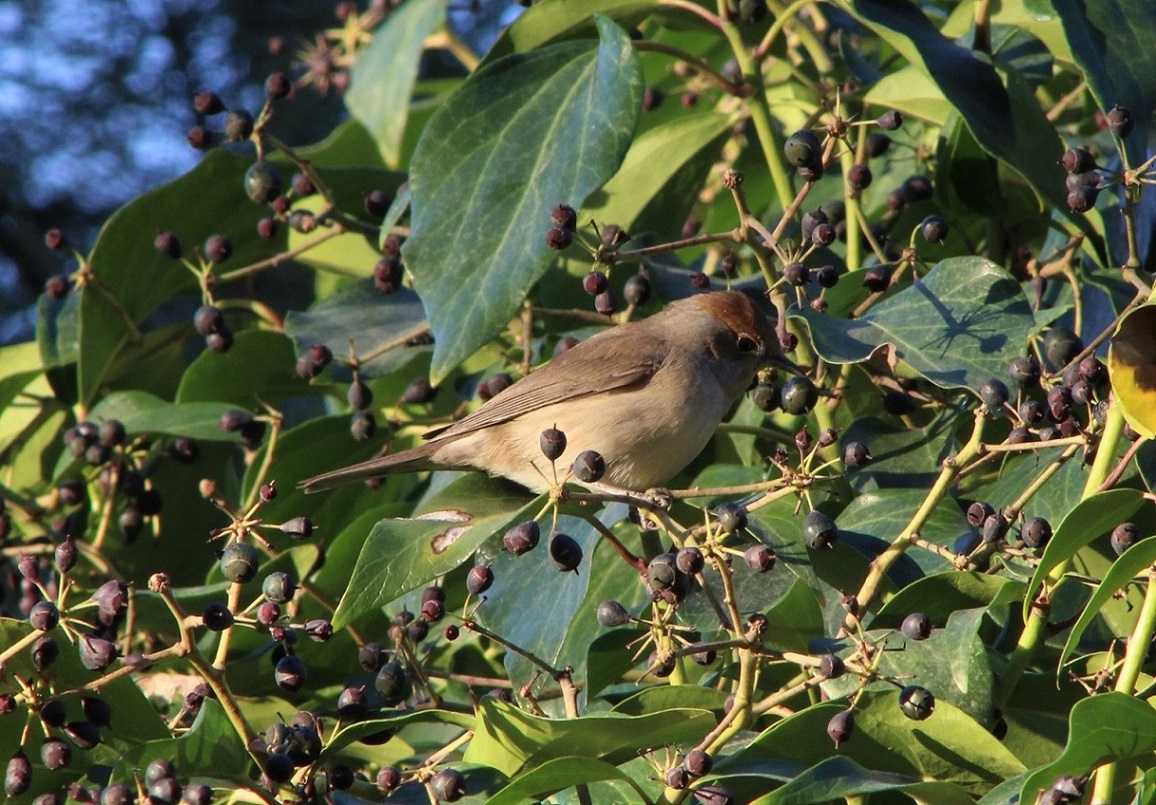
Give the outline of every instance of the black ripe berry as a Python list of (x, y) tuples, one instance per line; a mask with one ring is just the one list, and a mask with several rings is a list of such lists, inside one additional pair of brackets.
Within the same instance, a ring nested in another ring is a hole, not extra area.
[(292, 83), (288, 76), (283, 72), (277, 72), (270, 74), (267, 78), (264, 85), (265, 89), (266, 97), (271, 100), (279, 100), (288, 96), (292, 90)]
[(907, 718), (918, 721), (924, 720), (930, 717), (934, 711), (935, 705), (935, 699), (933, 694), (925, 688), (914, 685), (908, 685), (901, 690), (899, 696), (899, 702), (901, 710)]
[(874, 293), (881, 293), (889, 287), (893, 271), (892, 266), (887, 264), (873, 266), (863, 273), (862, 285), (870, 291)]
[(214, 115), (224, 111), (225, 106), (220, 97), (214, 92), (210, 90), (201, 90), (194, 96), (193, 105), (196, 112), (201, 115)]
[(844, 447), (843, 452), (843, 461), (846, 467), (851, 468), (859, 468), (865, 465), (871, 461), (872, 457), (866, 445), (861, 442), (855, 441), (846, 443)]
[(694, 546), (688, 546), (681, 549), (676, 553), (675, 560), (675, 564), (678, 570), (683, 573), (689, 575), (693, 575), (702, 571), (705, 565), (705, 558), (700, 549)]
[(930, 635), (932, 631), (932, 624), (930, 619), (925, 613), (919, 612), (915, 612), (908, 615), (901, 624), (901, 632), (909, 639), (918, 641), (927, 639)]
[(492, 569), (488, 566), (484, 565), (476, 565), (468, 571), (466, 582), (467, 590), (474, 595), (480, 595), (490, 588), (493, 582), (494, 576)]
[(1009, 391), (1006, 385), (1000, 380), (993, 378), (983, 382), (978, 391), (980, 397), (983, 402), (993, 414), (1000, 412), (1009, 400)]
[(784, 386), (781, 393), (782, 403), (782, 408), (786, 413), (794, 415), (802, 415), (812, 410), (818, 401), (818, 392), (815, 386), (808, 378), (795, 376), (790, 378)]
[(994, 510), (987, 502), (977, 501), (970, 504), (966, 512), (966, 517), (970, 525), (977, 528), (981, 527), (986, 519), (995, 514)]
[(176, 235), (171, 232), (164, 231), (157, 234), (154, 240), (154, 248), (160, 254), (171, 259), (179, 259), (182, 252), (180, 242)]
[(1133, 129), (1134, 124), (1133, 115), (1129, 109), (1117, 104), (1104, 115), (1109, 129), (1113, 134), (1120, 138), (1127, 138)]
[(925, 218), (920, 226), (920, 232), (924, 239), (932, 243), (941, 243), (946, 239), (949, 229), (947, 221), (941, 217), (932, 215)]
[(573, 231), (556, 226), (548, 229), (545, 238), (548, 247), (553, 250), (563, 250), (570, 246), (573, 239)]
[(382, 218), (388, 210), (392, 200), (386, 192), (378, 189), (369, 192), (364, 199), (364, 209), (369, 216), (376, 219)]
[(639, 274), (635, 274), (628, 278), (623, 289), (624, 298), (629, 305), (637, 307), (643, 305), (648, 301), (650, 294), (650, 283), (646, 276)]
[(819, 675), (827, 679), (836, 679), (844, 675), (846, 669), (844, 660), (840, 657), (834, 654), (829, 653), (821, 658), (818, 668)]
[(806, 285), (809, 279), (809, 271), (803, 263), (799, 262), (793, 262), (786, 265), (783, 270), (783, 275), (786, 282), (791, 285), (798, 287)]
[(279, 171), (271, 164), (263, 160), (259, 160), (249, 167), (244, 177), (244, 185), (246, 193), (253, 202), (261, 204), (267, 203), (281, 194), (283, 183)]
[(503, 547), (514, 556), (520, 556), (534, 549), (540, 541), (540, 529), (536, 521), (528, 521), (519, 524), (508, 530), (503, 537)]
[(1024, 356), (1013, 361), (1008, 368), (1008, 377), (1017, 388), (1022, 390), (1030, 388), (1039, 383), (1041, 370), (1038, 360), (1033, 356)]
[(818, 510), (813, 510), (804, 518), (803, 527), (803, 534), (806, 544), (813, 549), (826, 549), (831, 548), (838, 538), (838, 530), (836, 524), (829, 516)]
[(728, 534), (735, 534), (746, 528), (748, 520), (746, 509), (740, 504), (732, 502), (727, 502), (720, 505), (716, 511), (716, 517), (721, 528)]
[(432, 385), (427, 377), (418, 377), (408, 385), (402, 394), (401, 399), (402, 403), (414, 405), (419, 404), (427, 404), (433, 401), (436, 397), (438, 392), (438, 388)]
[(552, 535), (549, 542), (548, 547), (550, 558), (556, 569), (562, 572), (576, 572), (583, 557), (582, 547), (569, 535), (560, 532)]
[(891, 131), (899, 129), (903, 123), (903, 116), (899, 111), (893, 110), (889, 110), (882, 115), (875, 121), (879, 126), (885, 130)]
[(206, 337), (221, 330), (225, 325), (223, 314), (220, 309), (212, 305), (203, 305), (195, 312), (193, 321), (195, 330), (201, 337)]
[(468, 792), (463, 774), (453, 769), (442, 769), (431, 777), (428, 785), (437, 802), (454, 802), (463, 798)]
[(772, 383), (758, 383), (751, 391), (751, 398), (753, 403), (761, 410), (769, 412), (780, 408), (782, 403), (782, 398), (780, 388)]
[(204, 243), (204, 253), (206, 258), (210, 261), (216, 263), (221, 263), (227, 261), (232, 254), (232, 243), (228, 237), (220, 234), (211, 235)]
[(1139, 531), (1136, 525), (1131, 522), (1125, 522), (1116, 526), (1111, 533), (1110, 538), (1110, 545), (1117, 556), (1121, 555), (1137, 541), (1139, 537)]
[(596, 609), (596, 618), (599, 624), (606, 628), (614, 628), (625, 624), (629, 622), (631, 618), (629, 613), (622, 604), (613, 599), (601, 602)]
[(1044, 350), (1049, 361), (1058, 368), (1064, 367), (1082, 351), (1084, 346), (1079, 336), (1069, 328), (1060, 326), (1051, 328), (1044, 337)]
[(580, 481), (586, 483), (595, 483), (603, 477), (606, 469), (605, 460), (597, 451), (587, 450), (579, 454), (575, 460), (572, 467), (575, 477)]
[(854, 717), (852, 709), (848, 709), (839, 712), (829, 720), (827, 727), (827, 734), (834, 743), (837, 749), (843, 743), (849, 741), (853, 735), (854, 729)]
[(584, 291), (591, 296), (595, 296), (602, 293), (608, 289), (608, 280), (606, 274), (600, 271), (595, 270), (588, 273), (583, 279), (582, 283)]
[(1068, 174), (1081, 174), (1090, 172), (1094, 170), (1096, 166), (1095, 160), (1092, 154), (1086, 149), (1079, 147), (1074, 147), (1066, 150), (1061, 159), (1061, 163), (1063, 167)]
[(797, 168), (808, 168), (821, 170), (822, 158), (822, 146), (815, 134), (809, 130), (800, 130), (791, 135), (784, 143), (784, 156), (789, 164)]
[(852, 166), (846, 175), (846, 179), (849, 187), (856, 191), (860, 191), (870, 186), (873, 179), (872, 170), (865, 164), (859, 163)]
[(540, 449), (548, 460), (553, 461), (557, 460), (564, 452), (566, 448), (566, 437), (564, 433), (556, 428), (550, 428), (543, 431), (540, 436)]
[(553, 209), (551, 213), (551, 220), (554, 226), (565, 230), (574, 231), (576, 227), (577, 221), (576, 211), (570, 205), (560, 204)]
[(776, 563), (776, 552), (768, 546), (761, 544), (757, 544), (747, 549), (744, 554), (744, 561), (749, 568), (754, 571), (760, 573), (766, 573), (773, 569)]
[(237, 142), (246, 140), (252, 135), (254, 127), (254, 121), (252, 116), (247, 110), (239, 109), (228, 111), (225, 122), (225, 134), (228, 142)]
[(1033, 517), (1026, 521), (1021, 531), (1021, 538), (1026, 546), (1032, 548), (1044, 548), (1052, 536), (1052, 529), (1048, 521), (1040, 517)]
[(253, 580), (257, 575), (260, 559), (257, 549), (246, 543), (234, 542), (225, 548), (220, 561), (220, 567), (223, 574), (229, 581), (240, 583), (246, 583)]

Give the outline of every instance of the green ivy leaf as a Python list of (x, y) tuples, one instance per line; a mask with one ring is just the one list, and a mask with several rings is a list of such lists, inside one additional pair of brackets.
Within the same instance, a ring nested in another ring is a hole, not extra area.
[(841, 320), (807, 309), (802, 311), (820, 355), (831, 363), (843, 364), (863, 361), (882, 345), (893, 344), (900, 358), (929, 381), (941, 387), (977, 389), (986, 379), (1004, 376), (1007, 365), (1019, 355), (1035, 325), (1029, 304), (1019, 285), (1004, 269), (981, 257), (952, 257), (937, 264), (927, 275), (872, 308), (858, 320)]
[(1148, 756), (1156, 749), (1156, 711), (1149, 703), (1120, 692), (1112, 691), (1081, 700), (1072, 708), (1069, 719), (1068, 741), (1062, 754), (1051, 763), (1033, 771), (1023, 784), (1020, 802), (1035, 802), (1038, 793), (1051, 785), (1057, 777), (1065, 775), (1085, 775), (1104, 763)]
[(591, 195), (582, 209), (583, 220), (588, 217), (600, 224), (618, 224), (629, 232), (646, 231), (672, 237), (678, 237), (683, 222), (696, 200), (696, 188), (701, 187), (707, 173), (716, 160), (719, 147), (732, 128), (733, 120), (730, 116), (709, 112), (677, 118), (669, 123), (649, 129), (634, 140), (619, 170), (602, 189)]
[(281, 333), (258, 330), (247, 330), (237, 334), (233, 346), (226, 352), (219, 354), (207, 348), (191, 363), (182, 376), (176, 398), (179, 403), (209, 401), (226, 402), (251, 410), (259, 410), (261, 400), (269, 404), (283, 397), (309, 396), (315, 392), (310, 385), (295, 375), (295, 359), (291, 342)]
[(1156, 537), (1149, 537), (1131, 546), (1114, 562), (1089, 600), (1078, 620), (1069, 633), (1057, 665), (1057, 675), (1061, 674), (1067, 660), (1075, 650), (1084, 632), (1118, 592), (1133, 581), (1137, 575), (1156, 562)]
[(374, 32), (373, 40), (358, 57), (350, 73), (350, 85), (345, 97), (346, 105), (373, 135), (386, 163), (395, 167), (399, 167), (401, 141), (405, 131), (413, 90), (417, 80), (420, 61), (425, 49), (425, 40), (445, 23), (446, 0), (435, 1), (404, 4), (391, 13), (381, 27)]
[(1093, 495), (1083, 500), (1069, 511), (1054, 531), (1052, 539), (1048, 543), (1027, 588), (1023, 601), (1023, 616), (1026, 623), (1030, 615), (1032, 602), (1051, 570), (1074, 556), (1078, 551), (1128, 518), (1139, 509), (1143, 502), (1142, 492), (1130, 489), (1116, 489)]
[(540, 800), (544, 793), (559, 791), (581, 784), (612, 780), (621, 781), (630, 785), (639, 796), (639, 801), (648, 801), (645, 792), (631, 776), (614, 765), (593, 758), (569, 756), (550, 760), (524, 774), (519, 775), (508, 785), (486, 801), (488, 805), (513, 805)]
[(922, 782), (906, 776), (867, 770), (850, 758), (835, 756), (816, 764), (767, 796), (754, 800), (753, 805), (806, 805), (827, 803), (839, 798), (847, 798), (889, 791), (898, 791), (909, 794), (917, 801), (935, 802), (939, 805), (971, 805), (974, 801), (961, 787), (950, 783)]
[[(865, 690), (857, 701), (855, 709), (855, 736), (837, 749), (839, 753), (870, 769), (906, 775), (913, 778), (955, 783), (974, 793), (1024, 771), (1025, 767), (982, 726), (961, 710), (946, 702), (938, 702), (934, 714), (923, 722), (911, 721), (903, 715), (898, 705), (897, 690), (889, 686)], [(845, 701), (812, 706), (774, 724), (717, 771), (734, 774), (768, 760), (797, 762), (809, 765), (819, 763), (831, 755), (832, 747), (824, 733), (829, 719), (847, 706)]]
[[(406, 346), (405, 339), (425, 332), (425, 312), (416, 294), (405, 288), (387, 296), (375, 290), (373, 279), (363, 279), (352, 283), (340, 291), (320, 300), (305, 312), (290, 311), (285, 318), (285, 332), (294, 342), (299, 354), (306, 352), (312, 345), (325, 344), (339, 354), (352, 338), (359, 356), (381, 353), (360, 365), (362, 377), (377, 377), (400, 369), (418, 356), (428, 354), (432, 349), (427, 345)], [(387, 344), (399, 344), (395, 348), (381, 351)]]
[(112, 419), (121, 420), (129, 434), (161, 434), (186, 437), (207, 441), (219, 441), (236, 442), (239, 436), (222, 430), (219, 423), (223, 413), (233, 407), (222, 402), (171, 403), (143, 391), (119, 391), (106, 396), (91, 410), (91, 417), (95, 420)]
[(489, 341), (514, 316), (531, 286), (541, 277), (556, 255), (545, 243), (552, 207), (563, 202), (577, 207), (616, 171), (629, 145), (640, 106), (643, 81), (627, 35), (606, 19), (599, 18), (600, 41), (555, 44), (525, 55), (513, 55), (479, 70), (431, 117), (414, 156), (411, 171), (412, 233), (402, 250), (427, 311), (436, 341), (430, 379), (439, 384), (451, 369)]
[(525, 53), (552, 43), (580, 38), (591, 38), (597, 34), (595, 19), (597, 15), (605, 15), (627, 30), (638, 24), (661, 4), (655, 0), (585, 0), (581, 3), (575, 3), (570, 0), (543, 0), (526, 9), (502, 34), (483, 60), (484, 66), (513, 53)]
[(695, 741), (715, 726), (715, 717), (710, 711), (679, 708), (642, 716), (626, 716), (615, 713), (591, 714), (574, 719), (558, 720), (533, 715), (493, 698), (483, 698), (478, 705), (478, 717), (474, 735), (465, 754), (464, 760), (490, 766), (511, 777), (526, 769), (533, 769), (551, 760), (574, 755), (622, 761), (637, 753), (657, 746)]
[(1152, 23), (1152, 9), (1142, 0), (1053, 0), (1051, 5), (1060, 16), (1072, 53), (1096, 101), (1106, 113), (1116, 104), (1129, 108), (1133, 115), (1134, 127), (1127, 141), (1127, 149), (1133, 165), (1143, 161), (1147, 152), (1150, 119), (1156, 104), (1156, 83), (1151, 80), (1156, 71), (1156, 27)]
[[(528, 505), (523, 496), (509, 496), (507, 487), (477, 474), (469, 474), (452, 483), (431, 504), (434, 508), (416, 520), (383, 520), (377, 523), (366, 540), (351, 575), (348, 587), (337, 608), (333, 621), (335, 628), (342, 628), (360, 615), (381, 607), (406, 593), (453, 569), (469, 558), (483, 541), (519, 521), (531, 518), (541, 504), (532, 500)], [(437, 509), (438, 501), (444, 501), (445, 509)]]

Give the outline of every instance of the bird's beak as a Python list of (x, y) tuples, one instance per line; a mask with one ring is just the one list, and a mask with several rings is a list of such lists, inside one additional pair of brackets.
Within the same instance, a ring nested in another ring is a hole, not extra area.
[(779, 353), (768, 357), (766, 362), (768, 366), (785, 371), (798, 376), (805, 376), (805, 373), (791, 360), (781, 353)]

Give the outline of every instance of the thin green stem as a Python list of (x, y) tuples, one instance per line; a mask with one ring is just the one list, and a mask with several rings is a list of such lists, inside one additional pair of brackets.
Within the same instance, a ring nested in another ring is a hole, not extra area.
[(781, 206), (785, 210), (794, 196), (792, 184), (781, 154), (782, 144), (773, 127), (769, 102), (766, 95), (759, 64), (748, 50), (738, 29), (732, 23), (724, 23), (721, 28), (729, 43), (746, 82), (750, 85), (753, 91), (748, 101), (748, 108)]
[[(1051, 570), (1035, 602), (1010, 658), (1008, 666), (1001, 681), (997, 701), (1001, 707), (1005, 705), (1047, 634), (1047, 620), (1050, 610), (1050, 602), (1055, 589), (1065, 576), (1071, 561), (1066, 559)], [(1087, 478), (1081, 497), (1081, 501), (1094, 495), (1112, 471), (1125, 424), (1122, 412), (1114, 403), (1109, 410), (1094, 462)]]
[[(857, 594), (861, 612), (865, 612), (877, 594), (887, 572), (900, 559), (917, 535), (921, 532), (935, 510), (947, 495), (962, 467), (967, 465), (980, 451), (986, 417), (981, 409), (976, 410), (971, 438), (955, 456), (944, 460), (942, 469), (938, 478), (921, 505), (909, 522), (887, 549), (872, 561), (868, 573)], [(841, 631), (845, 634), (854, 634), (858, 621), (849, 614)]]

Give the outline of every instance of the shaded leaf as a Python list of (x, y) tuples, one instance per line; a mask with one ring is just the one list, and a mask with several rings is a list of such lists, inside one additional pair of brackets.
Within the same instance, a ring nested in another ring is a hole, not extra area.
[(395, 343), (399, 345), (359, 365), (362, 377), (375, 377), (390, 373), (402, 367), (419, 355), (428, 354), (432, 349), (427, 345), (407, 346), (405, 340), (426, 331), (424, 310), (416, 294), (405, 288), (387, 296), (375, 290), (373, 279), (364, 279), (352, 283), (340, 291), (320, 300), (305, 312), (290, 311), (285, 320), (285, 332), (294, 342), (299, 355), (315, 344), (328, 345), (335, 354), (341, 354), (352, 338), (359, 356), (379, 352), (384, 345)]
[[(855, 705), (855, 735), (836, 751), (867, 768), (961, 785), (970, 792), (985, 789), (1025, 770), (1024, 766), (982, 726), (961, 710), (946, 702), (938, 702), (933, 715), (925, 721), (915, 722), (906, 718), (899, 708), (896, 688), (865, 690)], [(823, 734), (830, 718), (847, 706), (844, 701), (812, 706), (771, 726), (746, 748), (737, 753), (725, 766), (726, 773), (739, 773), (745, 766), (765, 760), (786, 760), (812, 765), (830, 757), (833, 748)]]
[(759, 805), (809, 805), (813, 803), (826, 803), (838, 799), (886, 791), (898, 791), (908, 793), (917, 801), (935, 802), (939, 805), (969, 805), (975, 801), (961, 788), (951, 783), (922, 782), (903, 775), (870, 771), (849, 758), (836, 756), (820, 762), (770, 794), (753, 801)]
[(247, 330), (237, 334), (233, 346), (226, 352), (219, 354), (207, 348), (191, 363), (182, 376), (176, 398), (179, 403), (207, 401), (226, 402), (251, 410), (259, 410), (259, 399), (269, 404), (283, 397), (312, 395), (315, 391), (306, 382), (295, 375), (295, 359), (290, 341), (284, 334), (259, 330)]
[(928, 380), (944, 388), (978, 388), (986, 379), (1003, 376), (1009, 363), (1021, 354), (1026, 341), (1035, 326), (1030, 307), (1018, 283), (1000, 267), (980, 257), (953, 257), (939, 263), (924, 277), (876, 305), (858, 320), (839, 320), (808, 309), (801, 312), (811, 330), (817, 351), (829, 362), (840, 364), (860, 362), (886, 343), (894, 345), (900, 358)]
[(925, 577), (902, 589), (884, 605), (872, 622), (873, 627), (897, 628), (909, 613), (922, 610), (936, 623), (945, 622), (954, 611), (984, 607), (1021, 600), (1026, 585), (1007, 578), (979, 572), (950, 571)]
[(490, 340), (515, 314), (531, 286), (540, 278), (555, 257), (544, 240), (553, 207), (562, 202), (577, 206), (616, 171), (628, 147), (640, 105), (643, 80), (627, 36), (612, 23), (599, 18), (600, 41), (554, 44), (529, 54), (509, 56), (474, 73), (431, 118), (414, 156), (411, 175), (412, 233), (402, 250), (434, 330), (435, 344), (431, 378), (437, 384), (458, 364)]
[(1142, 0), (1054, 0), (1051, 4), (1060, 17), (1074, 57), (1093, 96), (1105, 112), (1117, 104), (1130, 108), (1135, 125), (1127, 141), (1127, 149), (1133, 165), (1143, 161), (1147, 152), (1150, 119), (1156, 104), (1156, 84), (1151, 80), (1156, 71), (1156, 27), (1152, 23), (1152, 9)]

